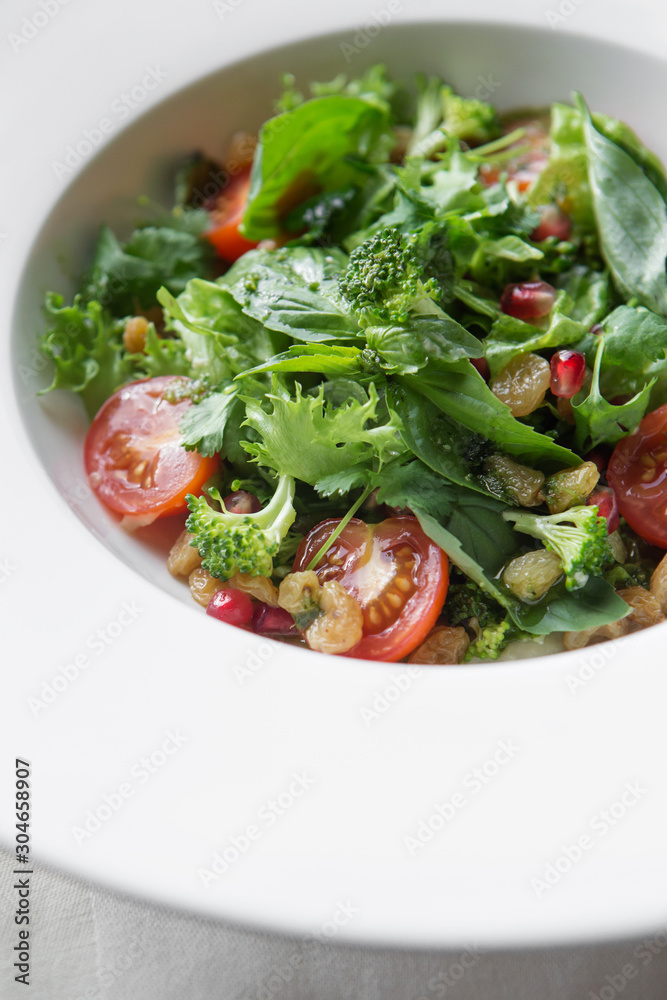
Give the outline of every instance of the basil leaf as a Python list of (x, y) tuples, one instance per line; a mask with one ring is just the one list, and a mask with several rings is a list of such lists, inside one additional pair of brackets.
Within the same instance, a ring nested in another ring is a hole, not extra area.
[(577, 97), (584, 121), (584, 134), (588, 155), (589, 179), (602, 252), (617, 285), (626, 298), (635, 297), (645, 306), (663, 315), (667, 315), (667, 206), (661, 194), (630, 155), (597, 130), (582, 99)]
[(387, 386), (387, 403), (399, 422), (401, 436), (407, 448), (427, 466), (446, 480), (487, 494), (486, 487), (477, 478), (471, 469), (470, 454), (473, 450), (477, 439), (465, 428), (451, 420), (434, 404), (406, 385), (390, 382)]
[(495, 396), (468, 360), (453, 363), (433, 362), (419, 373), (418, 377), (411, 375), (397, 377), (397, 381), (427, 398), (449, 417), (471, 430), (494, 442), (507, 452), (529, 463), (559, 462), (568, 465), (576, 465), (580, 461), (574, 453), (558, 445), (550, 438), (537, 432), (513, 417), (508, 407)]
[(576, 631), (597, 627), (617, 621), (630, 613), (630, 607), (602, 577), (591, 577), (585, 586), (575, 592), (568, 592), (561, 584), (548, 593), (545, 599), (535, 605), (518, 604), (510, 609), (510, 614), (519, 627), (536, 635), (546, 635), (556, 631)]
[(380, 141), (389, 135), (389, 117), (386, 108), (374, 106), (358, 98), (337, 95), (313, 99), (266, 122), (260, 131), (259, 141), (253, 164), (250, 189), (241, 231), (248, 239), (257, 241), (279, 235), (285, 218), (296, 206), (316, 193), (340, 189), (351, 183), (361, 183), (364, 176), (354, 160), (386, 159), (389, 144)]
[(332, 254), (316, 248), (288, 248), (278, 251), (249, 251), (218, 282), (231, 293), (246, 315), (252, 317), (268, 329), (289, 335), (296, 340), (315, 342), (355, 338), (359, 336), (358, 327), (338, 289), (337, 276), (345, 265), (347, 258), (341, 253)]
[(406, 323), (389, 327), (371, 327), (364, 330), (369, 348), (377, 353), (384, 360), (386, 371), (403, 374), (414, 373), (426, 366), (430, 359), (453, 361), (471, 357), (482, 357), (484, 349), (480, 341), (454, 320), (447, 316), (416, 316), (411, 316)]

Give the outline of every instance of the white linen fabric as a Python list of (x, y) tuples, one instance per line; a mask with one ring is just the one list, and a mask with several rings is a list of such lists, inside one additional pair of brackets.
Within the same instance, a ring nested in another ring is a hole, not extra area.
[(18, 942), (14, 920), (13, 857), (4, 851), (0, 857), (0, 998), (28, 997), (32, 1000), (441, 1000), (616, 1000), (664, 1000), (667, 996), (667, 934), (649, 935), (645, 941), (623, 941), (585, 946), (513, 951), (450, 950), (424, 951), (343, 945), (339, 942), (317, 942), (254, 930), (165, 908), (110, 891), (36, 864), (32, 878), (31, 971), (29, 991), (14, 981), (13, 948)]

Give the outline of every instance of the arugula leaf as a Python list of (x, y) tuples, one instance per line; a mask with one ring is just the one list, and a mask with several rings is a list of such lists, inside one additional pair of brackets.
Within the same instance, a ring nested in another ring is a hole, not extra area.
[(91, 419), (110, 395), (135, 376), (136, 367), (132, 356), (125, 351), (122, 337), (125, 321), (111, 319), (97, 301), (85, 303), (79, 295), (71, 306), (63, 306), (63, 296), (48, 292), (44, 306), (49, 326), (39, 346), (42, 353), (53, 361), (55, 369), (52, 384), (44, 392), (60, 388), (80, 393)]
[(242, 226), (243, 233), (248, 239), (257, 241), (279, 235), (284, 219), (295, 206), (316, 192), (336, 190), (351, 184), (360, 184), (364, 176), (355, 161), (385, 160), (389, 151), (389, 116), (386, 109), (355, 97), (336, 95), (313, 99), (266, 122), (260, 131), (259, 141), (253, 164), (250, 189)]
[(298, 383), (294, 399), (275, 377), (266, 398), (272, 402), (272, 411), (268, 414), (257, 399), (243, 397), (247, 414), (245, 424), (257, 432), (261, 441), (246, 444), (246, 450), (257, 462), (270, 468), (280, 475), (289, 475), (314, 487), (325, 477), (340, 474), (361, 462), (367, 462), (369, 469), (374, 458), (381, 463), (401, 451), (397, 429), (392, 422), (374, 427), (367, 426), (376, 420), (378, 396), (375, 386), (370, 384), (366, 403), (361, 404), (354, 398), (348, 405), (335, 408), (325, 406), (323, 388), (314, 396), (303, 396)]
[(656, 312), (667, 315), (667, 206), (662, 195), (630, 155), (597, 130), (582, 99), (578, 96), (588, 157), (589, 176), (602, 253), (620, 291), (628, 298), (636, 296), (642, 304)]
[(588, 440), (591, 448), (601, 443), (615, 444), (629, 433), (634, 431), (645, 414), (649, 404), (651, 392), (655, 379), (644, 386), (640, 392), (624, 404), (614, 405), (606, 400), (600, 392), (600, 371), (607, 338), (601, 334), (597, 349), (591, 387), (588, 396), (577, 404), (573, 402), (572, 406), (576, 424), (576, 440), (578, 448), (583, 448)]
[[(600, 372), (600, 389), (606, 398), (639, 392), (649, 380), (664, 379), (667, 375), (667, 321), (644, 307), (633, 307), (625, 305), (617, 308), (606, 317), (603, 324), (604, 348)], [(599, 345), (598, 337), (592, 335), (586, 339), (584, 348), (589, 364), (594, 364)]]
[(456, 362), (432, 362), (419, 372), (419, 376), (407, 375), (397, 377), (397, 381), (426, 397), (451, 419), (494, 442), (507, 452), (529, 463), (559, 462), (568, 465), (578, 464), (579, 460), (572, 452), (558, 445), (550, 438), (537, 432), (514, 417), (506, 405), (497, 398), (467, 359)]
[(404, 374), (413, 374), (426, 366), (430, 359), (454, 361), (464, 358), (481, 357), (485, 350), (480, 341), (454, 320), (447, 316), (413, 315), (405, 323), (387, 327), (369, 327), (364, 331), (369, 349), (377, 353), (385, 362), (383, 366), (389, 372)]
[(147, 309), (155, 305), (157, 291), (164, 284), (172, 293), (179, 294), (190, 279), (209, 273), (212, 256), (211, 248), (195, 234), (167, 227), (147, 227), (136, 230), (125, 244), (121, 244), (110, 228), (103, 225), (99, 238), (91, 270), (82, 290), (82, 296), (85, 301), (98, 301), (116, 315), (125, 316), (135, 314), (138, 306)]

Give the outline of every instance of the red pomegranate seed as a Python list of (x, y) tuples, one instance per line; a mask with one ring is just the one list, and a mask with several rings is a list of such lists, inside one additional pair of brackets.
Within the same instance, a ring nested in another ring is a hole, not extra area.
[(551, 379), (550, 388), (552, 393), (558, 397), (571, 398), (579, 392), (584, 382), (586, 364), (584, 355), (579, 352), (566, 350), (562, 350), (555, 353), (551, 359)]
[(471, 363), (486, 382), (490, 380), (491, 375), (489, 366), (487, 360), (482, 357), (478, 358), (474, 358), (470, 359)]
[(531, 234), (531, 239), (535, 242), (541, 242), (551, 237), (555, 237), (560, 241), (565, 241), (569, 239), (571, 234), (571, 219), (555, 205), (541, 206), (540, 213), (541, 217), (538, 225)]
[(253, 494), (244, 490), (238, 490), (224, 498), (224, 504), (225, 508), (229, 513), (242, 514), (248, 514), (255, 513), (261, 510), (262, 506), (258, 498)]
[(273, 607), (263, 602), (258, 602), (254, 607), (252, 619), (252, 628), (255, 633), (262, 635), (285, 636), (299, 636), (299, 632), (291, 615), (285, 609)]
[(215, 593), (207, 605), (206, 613), (219, 620), (235, 626), (245, 626), (250, 622), (253, 616), (253, 606), (250, 597), (245, 593), (234, 588), (226, 588)]
[(619, 525), (619, 510), (616, 495), (613, 489), (607, 486), (597, 486), (586, 501), (586, 505), (596, 505), (600, 516), (605, 517), (607, 521), (607, 528), (609, 535), (616, 531)]
[(537, 319), (547, 316), (551, 311), (557, 295), (556, 290), (546, 282), (538, 281), (506, 285), (500, 299), (500, 309), (505, 313), (521, 320)]

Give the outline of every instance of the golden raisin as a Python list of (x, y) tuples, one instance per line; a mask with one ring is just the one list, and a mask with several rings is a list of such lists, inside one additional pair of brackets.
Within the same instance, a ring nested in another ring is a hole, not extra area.
[(127, 321), (123, 333), (123, 343), (126, 350), (131, 353), (143, 353), (145, 349), (146, 334), (149, 324), (148, 320), (143, 316), (135, 316)]
[(545, 477), (543, 473), (520, 464), (508, 456), (501, 454), (495, 454), (488, 459), (484, 468), (486, 473), (498, 479), (505, 490), (516, 503), (526, 507), (539, 505), (542, 501), (539, 496)]
[(600, 474), (598, 469), (594, 462), (588, 461), (577, 466), (565, 469), (547, 478), (542, 489), (542, 497), (546, 502), (551, 513), (561, 513), (574, 506), (584, 504), (587, 498), (593, 491), (598, 482)]
[(174, 576), (180, 576), (185, 577), (190, 575), (201, 563), (201, 558), (197, 549), (190, 544), (194, 536), (185, 530), (183, 530), (170, 550), (167, 563), (168, 570)]
[(540, 548), (515, 558), (508, 564), (503, 573), (503, 582), (519, 599), (525, 602), (533, 602), (538, 600), (564, 575), (561, 561), (556, 554), (544, 548)]
[(549, 363), (537, 354), (526, 353), (515, 356), (492, 381), (491, 388), (494, 393), (510, 410), (515, 417), (527, 416), (540, 406), (550, 385), (551, 376)]
[(438, 626), (431, 631), (423, 642), (410, 656), (408, 662), (412, 664), (443, 665), (461, 664), (470, 644), (469, 636), (463, 627), (452, 627)]
[(199, 566), (189, 575), (189, 584), (192, 597), (203, 607), (207, 606), (214, 593), (222, 589), (226, 588), (228, 584), (213, 576), (203, 567)]

